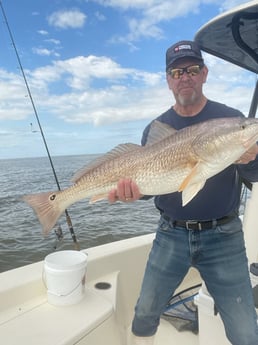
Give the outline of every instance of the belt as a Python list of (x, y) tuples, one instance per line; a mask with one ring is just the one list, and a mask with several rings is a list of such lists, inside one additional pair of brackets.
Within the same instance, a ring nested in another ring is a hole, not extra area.
[(163, 214), (162, 213), (162, 217), (167, 221), (174, 227), (180, 227), (184, 228), (188, 230), (202, 230), (215, 228), (217, 226), (225, 224), (229, 222), (235, 218), (236, 216), (235, 214), (230, 215), (217, 219), (204, 221), (192, 220), (173, 220), (169, 217)]

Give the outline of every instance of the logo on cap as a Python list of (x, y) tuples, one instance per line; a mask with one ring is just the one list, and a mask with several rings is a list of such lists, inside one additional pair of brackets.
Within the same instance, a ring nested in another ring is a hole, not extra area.
[(177, 52), (181, 50), (191, 50), (192, 49), (191, 45), (187, 44), (182, 44), (184, 45), (180, 45), (176, 47), (175, 47), (174, 51)]

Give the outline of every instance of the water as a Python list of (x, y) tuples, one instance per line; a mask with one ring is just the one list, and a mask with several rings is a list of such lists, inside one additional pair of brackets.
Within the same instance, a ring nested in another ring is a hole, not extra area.
[[(54, 230), (46, 237), (42, 236), (41, 227), (36, 216), (30, 207), (21, 199), (24, 194), (28, 194), (57, 189), (48, 158), (44, 158), (30, 158), (6, 160), (0, 160), (1, 165), (0, 174), (0, 217), (1, 221), (0, 242), (0, 272), (42, 260), (48, 254), (55, 250), (74, 249), (74, 245), (64, 216), (60, 219), (63, 232), (63, 240), (58, 242)], [(148, 233), (155, 231), (159, 215), (153, 204), (153, 200), (143, 201), (138, 201), (134, 203), (117, 203), (110, 205), (106, 200), (95, 204), (89, 205), (86, 199), (71, 206), (68, 211), (72, 221), (74, 230), (81, 249)], [(94, 159), (97, 155), (85, 155), (81, 156), (72, 156), (52, 157), (61, 188), (69, 187), (72, 175), (79, 169)]]

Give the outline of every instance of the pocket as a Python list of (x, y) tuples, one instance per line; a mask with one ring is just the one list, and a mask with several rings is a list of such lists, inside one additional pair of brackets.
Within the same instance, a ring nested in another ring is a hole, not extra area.
[(170, 227), (170, 226), (169, 222), (162, 217), (161, 217), (158, 223), (158, 230), (163, 231), (168, 231)]
[(225, 224), (217, 226), (217, 228), (216, 228), (219, 233), (227, 234), (231, 234), (241, 232), (242, 230), (242, 222), (238, 216), (231, 221)]

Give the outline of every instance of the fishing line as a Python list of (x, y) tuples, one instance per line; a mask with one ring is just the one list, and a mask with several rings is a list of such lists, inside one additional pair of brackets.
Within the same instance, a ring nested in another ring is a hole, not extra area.
[[(11, 40), (11, 42), (14, 48), (15, 53), (25, 84), (30, 100), (38, 125), (43, 141), (47, 154), (52, 170), (54, 177), (55, 181), (59, 191), (61, 190), (61, 189), (56, 172), (54, 166), (49, 150), (45, 137), (41, 124), (35, 104), (32, 95), (21, 61), (14, 39), (11, 29), (9, 25), (5, 11), (3, 6), (2, 1), (0, 1), (0, 5), (4, 20)], [(80, 250), (80, 247), (75, 234), (72, 223), (71, 219), (67, 210), (65, 210), (66, 221), (76, 250)], [(57, 237), (58, 238), (63, 236), (59, 234), (61, 230), (62, 233), (61, 227), (60, 225), (56, 233)]]

